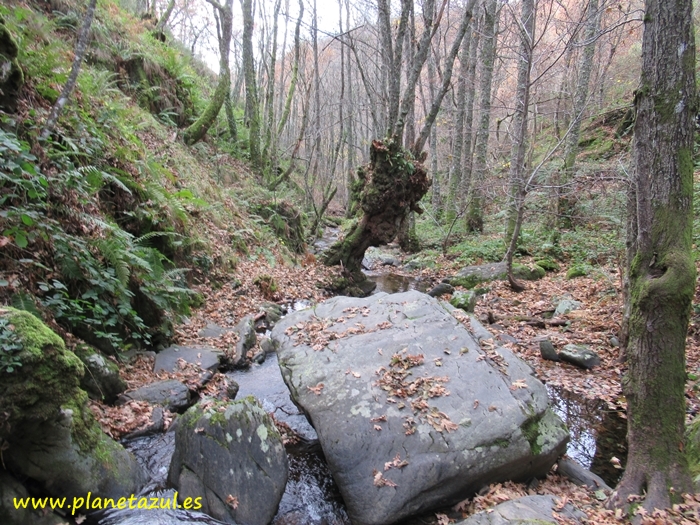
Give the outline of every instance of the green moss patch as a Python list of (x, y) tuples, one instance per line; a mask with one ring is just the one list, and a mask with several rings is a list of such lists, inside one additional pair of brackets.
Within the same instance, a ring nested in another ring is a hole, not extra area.
[(17, 355), (22, 365), (11, 372), (0, 372), (0, 422), (12, 424), (22, 418), (33, 419), (46, 419), (54, 415), (61, 405), (72, 402), (80, 392), (79, 383), (84, 371), (83, 365), (76, 355), (67, 350), (62, 339), (31, 313), (4, 306), (0, 311), (0, 316), (9, 319), (11, 329), (15, 332), (21, 345), (21, 349)]

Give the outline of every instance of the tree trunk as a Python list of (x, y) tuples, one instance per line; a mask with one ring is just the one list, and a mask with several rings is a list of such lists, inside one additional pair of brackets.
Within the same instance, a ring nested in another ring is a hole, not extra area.
[(328, 265), (342, 265), (354, 278), (361, 279), (361, 262), (368, 247), (386, 244), (394, 239), (407, 216), (406, 208), (421, 213), (418, 203), (428, 190), (430, 182), (421, 161), (413, 158), (409, 152), (402, 148), (400, 143), (391, 139), (373, 141), (370, 150), (370, 164), (358, 170), (358, 194), (363, 216), (350, 230), (344, 240), (337, 242), (324, 254), (324, 263)]
[(216, 119), (229, 93), (230, 85), (229, 55), (233, 21), (232, 8), (232, 0), (228, 0), (222, 5), (214, 0), (205, 0), (218, 11), (221, 27), (219, 43), (220, 57), (220, 68), (217, 86), (211, 101), (200, 117), (183, 132), (183, 140), (188, 145), (194, 144), (203, 138)]
[(570, 193), (563, 189), (573, 179), (575, 163), (578, 152), (578, 145), (583, 114), (588, 103), (590, 78), (593, 67), (593, 59), (595, 52), (600, 15), (598, 0), (589, 0), (586, 18), (586, 28), (584, 32), (584, 46), (580, 61), (578, 79), (572, 112), (572, 121), (566, 143), (559, 190), (560, 194), (557, 204), (557, 214), (560, 224), (566, 228), (570, 228), (573, 223), (572, 218), (575, 202)]
[(90, 0), (86, 12), (78, 37), (76, 45), (73, 63), (69, 77), (61, 93), (52, 108), (41, 135), (41, 140), (46, 140), (52, 132), (63, 109), (70, 97), (75, 86), (84, 56), (86, 52), (90, 33), (90, 29), (94, 16), (97, 0)]
[(471, 181), (473, 161), (474, 115), (474, 105), (476, 90), (476, 70), (478, 53), (478, 49), (480, 38), (481, 29), (477, 26), (472, 31), (472, 42), (470, 46), (470, 53), (465, 106), (466, 111), (464, 127), (463, 166), (463, 172), (460, 183), (460, 187), (458, 192), (460, 213), (463, 213)]
[(628, 406), (628, 432), (629, 452), (627, 466), (622, 479), (609, 501), (610, 506), (628, 507), (628, 495), (646, 493), (644, 509), (668, 507), (685, 492), (693, 492), (687, 462), (683, 452), (685, 409), (685, 343), (691, 306), (695, 288), (695, 268), (692, 254), (694, 117), (697, 111), (695, 80), (695, 45), (690, 0), (646, 0), (642, 49), (642, 77), (634, 99), (637, 115), (634, 142), (634, 175), (630, 185), (632, 202), (627, 241), (628, 255), (629, 292), (626, 298), (627, 353), (629, 368), (623, 384)]
[(252, 44), (254, 24), (252, 0), (241, 0), (244, 27), (242, 38), (242, 54), (245, 88), (245, 100), (246, 114), (248, 119), (249, 137), (249, 152), (251, 163), (255, 168), (259, 168), (261, 164), (260, 145), (260, 136), (259, 105), (253, 53), (253, 42)]
[(507, 244), (505, 259), (509, 283), (515, 291), (521, 291), (525, 288), (515, 280), (512, 274), (513, 259), (517, 246), (524, 213), (524, 204), (527, 190), (524, 178), (525, 168), (525, 155), (527, 147), (528, 115), (530, 95), (530, 79), (533, 57), (533, 48), (535, 40), (535, 0), (521, 0), (521, 17), (519, 25), (521, 43), (518, 58), (518, 78), (516, 90), (516, 106), (513, 121), (514, 136), (512, 141), (509, 198), (507, 213), (506, 234), (505, 240)]
[(484, 182), (487, 168), (486, 164), (489, 136), (491, 105), (491, 91), (496, 52), (497, 18), (497, 0), (486, 0), (485, 5), (484, 30), (482, 36), (482, 43), (481, 60), (482, 65), (480, 87), (481, 94), (480, 105), (480, 123), (476, 134), (475, 157), (470, 190), (469, 210), (467, 216), (467, 230), (478, 232), (483, 231), (483, 190), (482, 186)]
[[(267, 75), (268, 79), (265, 103), (266, 112), (265, 131), (265, 136), (262, 159), (270, 169), (270, 171), (276, 167), (277, 149), (276, 134), (274, 133), (275, 125), (274, 111), (275, 93), (275, 80), (277, 53), (278, 25), (278, 21), (281, 4), (281, 0), (276, 0), (274, 4), (272, 38), (272, 48), (270, 54), (270, 62)], [(287, 50), (283, 49), (283, 53)]]
[(465, 139), (465, 120), (467, 96), (467, 85), (469, 73), (470, 47), (472, 40), (472, 31), (470, 26), (462, 41), (462, 48), (460, 52), (460, 72), (458, 83), (454, 135), (454, 142), (452, 150), (452, 163), (450, 169), (446, 216), (447, 222), (453, 221), (457, 213), (458, 192), (461, 185), (463, 170), (463, 150)]
[(159, 19), (155, 27), (154, 32), (156, 37), (164, 41), (165, 39), (164, 33), (165, 27), (174, 9), (175, 5), (175, 0), (169, 0), (169, 1), (165, 10)]

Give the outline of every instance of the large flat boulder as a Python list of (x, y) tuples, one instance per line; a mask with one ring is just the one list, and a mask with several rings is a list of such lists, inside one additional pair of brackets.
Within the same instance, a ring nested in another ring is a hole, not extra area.
[(303, 409), (316, 430), (328, 465), (340, 489), (353, 525), (391, 524), (418, 513), (455, 503), (493, 481), (522, 480), (545, 474), (566, 446), (569, 434), (561, 420), (549, 409), (546, 390), (527, 365), (509, 351), (484, 340), (482, 349), (473, 336), (436, 300), (418, 291), (389, 295), (381, 293), (364, 300), (338, 296), (309, 310), (287, 315), (271, 332), (278, 344), (279, 366), (295, 402)]

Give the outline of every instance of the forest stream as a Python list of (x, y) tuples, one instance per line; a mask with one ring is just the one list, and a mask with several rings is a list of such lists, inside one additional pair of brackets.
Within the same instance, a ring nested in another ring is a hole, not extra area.
[[(280, 372), (275, 354), (270, 354), (262, 364), (254, 364), (249, 370), (232, 372), (230, 377), (239, 384), (238, 398), (251, 395), (257, 398), (267, 412), (273, 413), (276, 419), (289, 425), (301, 438), (300, 443), (287, 447), (289, 462), (289, 480), (272, 525), (337, 525), (350, 524), (339, 492), (327, 467), (314, 430), (300, 411), (292, 402)], [(567, 451), (569, 456), (604, 479), (611, 487), (616, 484), (622, 471), (614, 468), (610, 460), (615, 456), (624, 463), (626, 422), (614, 412), (609, 411), (604, 403), (590, 402), (577, 395), (560, 388), (548, 387), (550, 398), (555, 410), (568, 426), (571, 436)], [(173, 491), (166, 488), (167, 473), (174, 448), (174, 432), (133, 439), (124, 443), (145, 468), (151, 478), (147, 490), (149, 496), (172, 497)], [(204, 514), (181, 510), (162, 510), (146, 513), (136, 511), (118, 510), (103, 515), (97, 522), (102, 525), (216, 524), (220, 522)], [(377, 283), (375, 292), (397, 293), (415, 289), (425, 291), (428, 284), (415, 278), (390, 272), (391, 266), (379, 265), (379, 270), (366, 271), (367, 277)]]

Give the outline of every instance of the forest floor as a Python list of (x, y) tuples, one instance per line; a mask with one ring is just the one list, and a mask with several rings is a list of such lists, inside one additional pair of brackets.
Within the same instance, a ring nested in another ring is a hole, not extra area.
[[(626, 405), (620, 382), (625, 369), (618, 347), (611, 345), (610, 339), (618, 334), (622, 315), (621, 281), (617, 268), (601, 268), (593, 276), (566, 280), (566, 269), (546, 275), (545, 279), (526, 283), (525, 291), (515, 294), (504, 281), (489, 283), (490, 291), (479, 298), (475, 313), (495, 336), (506, 334), (517, 342), (501, 342), (530, 364), (540, 379), (549, 385), (562, 387), (587, 399), (602, 401), (622, 418)], [(291, 267), (260, 257), (240, 261), (233, 275), (227, 278), (206, 280), (195, 289), (205, 296), (205, 305), (194, 312), (187, 322), (177, 327), (176, 343), (218, 346), (225, 351), (235, 344), (235, 334), (217, 339), (204, 339), (197, 333), (209, 323), (230, 328), (246, 314), (259, 312), (260, 305), (267, 301), (288, 305), (300, 299), (315, 302), (330, 296), (322, 287), (337, 270), (324, 267), (309, 255), (302, 266)], [(575, 485), (553, 472), (535, 487), (511, 482), (494, 484), (484, 493), (461, 503), (446, 514), (436, 514), (434, 522), (441, 525), (508, 500), (530, 494), (552, 494), (559, 498), (562, 507), (569, 501), (588, 514), (588, 523), (604, 525), (630, 522), (619, 512), (605, 509), (601, 494)], [(143, 403), (133, 402), (121, 407), (109, 407), (93, 402), (93, 410), (107, 432), (117, 439), (149, 422), (152, 408)], [(586, 344), (601, 356), (601, 365), (586, 371), (565, 363), (542, 360), (538, 342), (548, 337), (557, 348), (569, 343)], [(700, 494), (685, 496), (685, 503), (643, 518), (641, 523), (658, 525), (671, 524), (690, 525), (700, 523)], [(142, 359), (122, 368), (130, 389), (168, 376), (186, 381), (195, 381), (196, 371), (185, 368), (180, 373), (154, 375), (150, 359)], [(449, 260), (437, 260), (437, 270), (426, 269), (409, 272), (391, 268), (392, 272), (427, 280), (435, 284), (458, 269)], [(700, 366), (700, 328), (692, 319), (687, 344), (687, 371), (697, 376)], [(553, 327), (547, 316), (563, 296), (581, 302), (581, 307), (557, 319), (567, 323)], [(699, 380), (687, 381), (686, 394), (689, 420), (700, 410)], [(201, 393), (217, 397), (226, 387), (224, 376), (218, 373)], [(278, 285), (274, 292), (256, 285), (255, 277), (265, 274), (272, 276)]]

